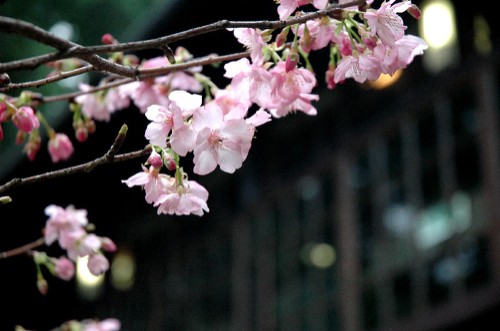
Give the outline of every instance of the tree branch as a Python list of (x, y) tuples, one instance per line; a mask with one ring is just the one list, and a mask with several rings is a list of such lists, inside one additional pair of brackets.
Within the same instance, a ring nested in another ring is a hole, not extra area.
[(120, 154), (116, 154), (125, 139), (127, 130), (127, 126), (123, 125), (118, 134), (114, 142), (106, 153), (102, 156), (94, 160), (78, 165), (58, 170), (23, 178), (14, 178), (5, 184), (0, 186), (0, 195), (14, 188), (21, 186), (69, 175), (85, 172), (90, 172), (99, 166), (110, 163), (115, 163), (129, 160), (149, 155), (151, 148), (150, 146), (145, 147), (144, 149), (132, 152)]
[[(81, 56), (115, 52), (127, 52), (155, 48), (160, 48), (164, 45), (224, 29), (241, 28), (270, 29), (277, 29), (296, 24), (304, 23), (310, 20), (326, 16), (336, 16), (340, 13), (341, 9), (354, 6), (362, 6), (366, 4), (366, 0), (357, 0), (343, 4), (333, 4), (322, 10), (305, 14), (282, 21), (282, 20), (271, 21), (267, 20), (257, 21), (235, 21), (223, 20), (159, 38), (141, 41), (115, 44), (85, 47), (72, 43), (72, 47), (67, 47), (69, 42), (61, 43), (61, 39), (54, 43), (64, 47), (58, 48), (60, 52), (48, 54), (0, 64), (0, 72), (8, 72), (18, 70), (35, 68), (42, 64), (52, 61), (66, 58), (77, 57), (84, 59), (90, 63), (95, 64)], [(11, 33), (16, 33), (24, 35), (38, 41), (45, 42), (52, 47), (53, 40), (42, 33), (41, 35), (42, 40), (36, 39), (37, 35), (32, 32), (33, 29), (39, 29), (45, 31), (30, 24), (29, 23), (0, 16), (0, 31)], [(131, 77), (129, 73), (122, 76)], [(106, 63), (100, 63), (103, 67)]]
[[(44, 103), (70, 99), (80, 95), (93, 93), (135, 81), (163, 75), (176, 71), (188, 69), (192, 67), (208, 65), (215, 63), (231, 61), (249, 56), (251, 52), (242, 52), (221, 56), (211, 55), (201, 58), (192, 60), (184, 63), (176, 64), (165, 67), (137, 69), (137, 75), (136, 79), (127, 78), (118, 80), (92, 88), (86, 91), (73, 92), (71, 93), (48, 97), (43, 98)], [(95, 71), (95, 68), (91, 65), (87, 66), (70, 71), (61, 73), (56, 76), (29, 82), (14, 84), (10, 84), (5, 87), (0, 88), (0, 92), (5, 92), (16, 89), (34, 87), (39, 87), (46, 84), (51, 83), (70, 77), (79, 75), (85, 72)]]

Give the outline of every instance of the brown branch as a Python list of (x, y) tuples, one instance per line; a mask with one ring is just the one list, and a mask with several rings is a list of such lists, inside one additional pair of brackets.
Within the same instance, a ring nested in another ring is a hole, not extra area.
[(144, 149), (132, 152), (120, 154), (116, 154), (123, 142), (126, 136), (127, 126), (123, 125), (118, 134), (114, 142), (107, 152), (102, 156), (92, 161), (58, 170), (23, 178), (14, 178), (5, 184), (0, 186), (0, 194), (2, 194), (17, 187), (69, 175), (86, 172), (90, 172), (97, 167), (105, 164), (121, 162), (149, 155), (151, 151), (150, 146), (145, 147)]
[(45, 244), (44, 238), (42, 237), (32, 242), (16, 248), (7, 251), (1, 252), (0, 253), (0, 259), (3, 259), (15, 256), (29, 252), (36, 248), (37, 248)]
[[(215, 63), (231, 61), (249, 56), (251, 52), (241, 52), (222, 56), (211, 55), (201, 58), (192, 60), (184, 63), (176, 64), (165, 67), (137, 69), (137, 75), (136, 79), (127, 78), (118, 80), (92, 88), (87, 91), (82, 91), (74, 92), (62, 95), (47, 97), (42, 101), (46, 103), (49, 102), (67, 100), (80, 95), (92, 93), (107, 89), (135, 81), (157, 76), (164, 75), (176, 71), (185, 70), (194, 67), (207, 65)], [(85, 72), (94, 71), (94, 67), (90, 65), (70, 71), (61, 73), (55, 76), (30, 82), (15, 84), (10, 84), (6, 87), (0, 88), (0, 92), (5, 92), (16, 89), (34, 87), (39, 87), (43, 85), (64, 79), (70, 77), (79, 75)]]
[[(73, 43), (76, 47), (63, 47), (60, 52), (53, 53), (0, 64), (0, 72), (8, 72), (18, 70), (35, 68), (42, 64), (52, 61), (60, 59), (90, 55), (114, 52), (126, 52), (156, 48), (160, 48), (164, 45), (225, 29), (240, 28), (271, 29), (283, 28), (291, 25), (304, 23), (308, 21), (322, 17), (335, 15), (343, 8), (354, 6), (362, 6), (366, 4), (366, 0), (357, 0), (343, 4), (333, 4), (322, 10), (287, 19), (283, 21), (279, 20), (271, 21), (267, 20), (257, 21), (237, 21), (223, 20), (166, 36), (158, 38), (141, 41), (115, 44), (84, 47)], [(18, 33), (16, 26), (12, 19), (0, 16), (0, 31), (12, 33)], [(21, 22), (35, 28), (32, 24), (16, 20), (19, 24)], [(30, 29), (23, 25), (24, 29)]]

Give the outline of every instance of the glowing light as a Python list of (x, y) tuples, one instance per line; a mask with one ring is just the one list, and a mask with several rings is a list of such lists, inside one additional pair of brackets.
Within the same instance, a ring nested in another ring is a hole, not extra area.
[(135, 273), (136, 267), (135, 262), (131, 254), (127, 252), (121, 252), (116, 254), (111, 265), (111, 283), (116, 289), (125, 291), (130, 289), (133, 285), (135, 280)]
[(446, 47), (456, 41), (456, 30), (454, 10), (452, 4), (446, 0), (438, 0), (427, 3), (423, 6), (421, 23), (420, 27), (422, 36), (431, 48), (435, 48), (437, 49)]
[(95, 287), (102, 283), (104, 279), (104, 275), (97, 276), (93, 275), (89, 270), (87, 266), (88, 260), (88, 256), (83, 257), (79, 257), (76, 266), (76, 278), (78, 283), (84, 286), (89, 287)]
[(397, 70), (392, 76), (387, 74), (381, 74), (379, 78), (377, 80), (373, 81), (367, 81), (368, 86), (375, 89), (383, 89), (388, 87), (392, 85), (397, 82), (400, 78), (402, 74), (402, 70)]
[(104, 275), (96, 276), (91, 273), (87, 266), (88, 260), (88, 256), (78, 258), (76, 265), (76, 277), (77, 291), (80, 297), (89, 301), (94, 300), (101, 294), (104, 280)]
[(321, 269), (325, 269), (332, 266), (335, 262), (336, 258), (336, 253), (334, 248), (330, 244), (324, 243), (307, 243), (301, 250), (301, 257), (304, 263), (311, 266)]

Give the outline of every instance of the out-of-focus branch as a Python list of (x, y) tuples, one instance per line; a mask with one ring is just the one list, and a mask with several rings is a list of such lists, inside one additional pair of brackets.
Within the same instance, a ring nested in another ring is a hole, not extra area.
[(102, 156), (94, 160), (78, 165), (65, 168), (58, 170), (23, 178), (14, 178), (5, 184), (0, 186), (0, 195), (14, 188), (24, 185), (30, 184), (73, 174), (85, 172), (90, 172), (97, 167), (105, 164), (121, 162), (146, 156), (151, 152), (150, 146), (145, 147), (144, 149), (132, 152), (120, 154), (116, 154), (121, 146), (126, 136), (127, 126), (123, 125), (118, 134), (114, 142), (106, 153)]
[[(0, 31), (18, 34), (42, 43), (55, 48), (62, 52), (66, 51), (71, 52), (82, 47), (82, 46), (55, 35), (30, 23), (21, 20), (0, 16)], [(105, 59), (96, 54), (87, 53), (85, 54), (75, 54), (73, 55), (93, 65), (97, 70), (116, 74), (127, 77), (135, 77), (136, 73), (135, 68), (127, 67), (112, 62)], [(7, 71), (1, 69), (0, 71)]]
[[(220, 30), (238, 28), (277, 29), (296, 24), (304, 23), (310, 20), (326, 16), (339, 16), (341, 9), (354, 6), (362, 6), (366, 4), (366, 0), (356, 0), (351, 2), (342, 4), (333, 4), (324, 9), (302, 15), (285, 20), (281, 20), (271, 21), (267, 20), (257, 21), (237, 21), (223, 20), (159, 38), (141, 41), (95, 46), (84, 47), (67, 41), (62, 43), (61, 40), (54, 41), (52, 38), (47, 38), (48, 32), (26, 22), (0, 16), (0, 31), (24, 35), (33, 39), (54, 47), (60, 50), (59, 52), (4, 63), (0, 64), (0, 72), (7, 72), (26, 69), (32, 69), (37, 67), (42, 64), (61, 59), (74, 57), (78, 57), (87, 61), (92, 64), (97, 64), (97, 68), (102, 70), (112, 62), (93, 63), (85, 56), (114, 52), (127, 52), (147, 49), (160, 48), (165, 45)], [(119, 66), (123, 68), (110, 68), (116, 71), (119, 69), (126, 72), (122, 76), (130, 77), (135, 74), (131, 69), (128, 73), (125, 67)], [(93, 61), (99, 61), (94, 58), (89, 58)], [(41, 33), (40, 29), (46, 33)], [(99, 59), (104, 60), (100, 56)], [(108, 71), (118, 73), (111, 70)]]
[(44, 245), (45, 243), (44, 238), (42, 237), (32, 242), (16, 248), (7, 251), (1, 252), (0, 253), (0, 259), (3, 259), (15, 256), (29, 252), (36, 248), (37, 248)]

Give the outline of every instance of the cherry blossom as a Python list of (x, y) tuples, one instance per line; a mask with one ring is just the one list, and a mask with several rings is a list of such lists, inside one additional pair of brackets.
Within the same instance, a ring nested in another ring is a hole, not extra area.
[(171, 177), (171, 180), (167, 182), (168, 184), (165, 188), (165, 192), (155, 201), (154, 205), (158, 207), (157, 212), (158, 214), (179, 215), (187, 215), (191, 214), (200, 216), (209, 211), (207, 203), (208, 197), (209, 195), (206, 189), (195, 181), (183, 179), (182, 178), (180, 183)]
[(193, 161), (195, 165), (193, 170), (196, 174), (205, 175), (213, 171), (219, 165), (220, 169), (225, 172), (232, 173), (241, 166), (244, 160), (244, 156), (247, 155), (249, 147), (253, 134), (249, 129), (248, 124), (242, 119), (233, 119), (225, 120), (223, 112), (215, 103), (208, 104), (203, 108), (199, 108), (193, 115), (193, 127), (197, 134)]
[(406, 11), (412, 6), (410, 1), (403, 1), (396, 4), (392, 5), (396, 0), (389, 0), (382, 3), (379, 9), (376, 10), (372, 9), (368, 9), (364, 15), (365, 19), (366, 19), (371, 30), (371, 35), (377, 34), (378, 36), (384, 44), (391, 47), (395, 45), (396, 41), (402, 38), (407, 27), (404, 24), (403, 20), (398, 14)]

